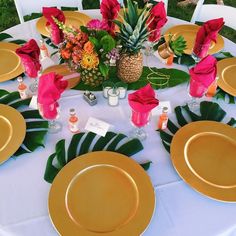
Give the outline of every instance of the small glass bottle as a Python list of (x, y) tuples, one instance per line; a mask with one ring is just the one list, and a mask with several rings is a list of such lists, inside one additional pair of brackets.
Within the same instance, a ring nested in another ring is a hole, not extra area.
[(42, 59), (48, 57), (49, 57), (49, 53), (48, 49), (45, 44), (43, 39), (40, 39), (40, 48), (39, 46), (40, 50), (40, 54)]
[(25, 99), (28, 98), (27, 87), (27, 86), (24, 82), (23, 84), (23, 79), (22, 77), (18, 77), (17, 80), (19, 83), (18, 87), (18, 91), (20, 95), (21, 99)]
[(79, 132), (78, 123), (79, 120), (77, 116), (76, 115), (75, 109), (71, 108), (69, 111), (70, 113), (70, 117), (68, 122), (69, 124), (69, 128), (72, 133), (77, 133)]
[(205, 95), (207, 96), (205, 97), (214, 97), (216, 93), (217, 89), (217, 80), (216, 78), (210, 86), (209, 86), (207, 91)]
[(167, 115), (168, 111), (168, 107), (163, 107), (162, 112), (162, 113), (159, 118), (158, 125), (158, 129), (159, 129), (163, 130), (167, 128), (168, 118), (168, 113)]

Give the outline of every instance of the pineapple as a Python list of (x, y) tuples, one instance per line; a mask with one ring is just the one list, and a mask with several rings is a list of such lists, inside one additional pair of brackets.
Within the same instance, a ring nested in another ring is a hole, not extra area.
[(177, 37), (177, 38), (173, 40), (173, 35), (170, 35), (169, 44), (169, 45), (171, 49), (175, 55), (180, 56), (184, 53), (184, 51), (187, 47), (186, 42), (183, 36), (181, 35)]
[(83, 69), (81, 72), (81, 78), (84, 83), (84, 84), (89, 85), (92, 87), (96, 87), (100, 85), (104, 80), (108, 78), (104, 78), (104, 77), (101, 73), (98, 68), (94, 68), (92, 69)]
[(120, 30), (117, 35), (120, 41), (121, 47), (122, 45), (122, 50), (120, 58), (117, 63), (118, 69), (118, 77), (125, 82), (129, 83), (137, 81), (140, 77), (142, 73), (143, 67), (143, 63), (142, 54), (140, 51), (143, 47), (144, 42), (147, 40), (149, 34), (148, 30), (148, 26), (146, 23), (149, 16), (150, 9), (147, 4), (142, 11), (138, 10), (138, 6), (137, 2), (132, 3), (132, 0), (127, 0), (127, 12), (124, 8), (124, 17), (121, 16), (122, 22), (118, 21), (114, 21), (119, 27)]

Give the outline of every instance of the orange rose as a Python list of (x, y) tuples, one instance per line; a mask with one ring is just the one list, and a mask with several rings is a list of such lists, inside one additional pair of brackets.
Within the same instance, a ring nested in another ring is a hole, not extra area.
[(70, 58), (71, 54), (70, 50), (65, 48), (66, 49), (63, 49), (60, 51), (62, 58), (66, 60)]
[(84, 51), (87, 53), (91, 54), (93, 51), (94, 46), (93, 45), (89, 40), (88, 42), (84, 44)]
[(68, 49), (72, 49), (73, 48), (73, 44), (71, 42), (67, 42), (66, 45), (67, 50)]

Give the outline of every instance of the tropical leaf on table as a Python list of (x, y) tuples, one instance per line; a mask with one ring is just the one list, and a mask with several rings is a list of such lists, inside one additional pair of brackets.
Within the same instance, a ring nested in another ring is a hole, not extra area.
[[(169, 69), (163, 68), (159, 69), (155, 68), (151, 68), (144, 66), (142, 74), (139, 80), (133, 83), (129, 84), (128, 85), (128, 90), (136, 90), (144, 86), (148, 83), (151, 83), (153, 88), (156, 89), (164, 88), (169, 87), (173, 87), (186, 82), (189, 81), (189, 74), (181, 70), (175, 69)], [(101, 91), (102, 91), (102, 86), (92, 87), (88, 85), (84, 84), (83, 80), (77, 86), (72, 89), (80, 90)], [(115, 67), (111, 67), (109, 71), (109, 81), (112, 81), (113, 83), (120, 82), (120, 80), (117, 76), (117, 68)], [(158, 74), (162, 74), (166, 77), (158, 77)], [(168, 82), (167, 84), (165, 78), (169, 77)], [(147, 78), (149, 75), (149, 81)], [(155, 73), (151, 72), (154, 71)]]
[(231, 95), (219, 88), (218, 87), (217, 92), (214, 97), (217, 99), (221, 99), (229, 103), (230, 104), (235, 104), (235, 97)]
[[(23, 154), (32, 152), (41, 146), (44, 147), (44, 138), (47, 133), (48, 123), (48, 122), (42, 119), (38, 111), (39, 110), (23, 110), (25, 111), (20, 111), (26, 122), (26, 135), (22, 145), (20, 147), (13, 155), (14, 156), (18, 156)], [(0, 104), (5, 104), (10, 106), (18, 110), (20, 108), (23, 106), (28, 106), (30, 102), (30, 98), (23, 100), (21, 100), (21, 99), (18, 92), (11, 92), (11, 93), (5, 90), (0, 90)]]
[(5, 33), (0, 33), (0, 41), (5, 41), (11, 43), (13, 43), (21, 45), (25, 43), (27, 42), (24, 40), (19, 39), (15, 40), (11, 40), (14, 38), (9, 34)]
[(42, 35), (41, 36), (44, 40), (45, 38), (45, 43), (51, 47), (55, 49), (58, 49), (58, 46), (54, 45), (50, 38), (47, 37)]
[[(86, 133), (82, 133), (74, 134), (67, 149), (66, 148), (65, 138), (57, 142), (55, 148), (55, 152), (49, 156), (46, 167), (44, 178), (47, 182), (51, 183), (62, 168), (69, 162), (75, 158), (86, 153), (96, 151), (101, 151), (103, 150), (117, 152), (123, 154), (127, 156), (131, 156), (142, 150), (143, 146), (141, 142), (137, 139), (128, 139), (126, 135), (120, 133), (108, 132), (105, 137), (99, 136), (91, 132)], [(140, 165), (146, 170), (149, 168), (151, 162), (148, 162)]]
[[(204, 101), (200, 103), (200, 115), (195, 113), (191, 111), (188, 105), (182, 106), (177, 106), (175, 109), (175, 114), (177, 119), (178, 125), (177, 125), (169, 119), (168, 122), (167, 126), (168, 130), (167, 131), (159, 130), (162, 143), (167, 151), (170, 152), (170, 147), (172, 140), (174, 134), (182, 127), (187, 124), (191, 122), (204, 120), (208, 120), (220, 122), (225, 118), (226, 114), (226, 113), (218, 104), (213, 102)], [(228, 122), (227, 124), (231, 126), (235, 126), (236, 124), (236, 120), (232, 117)]]

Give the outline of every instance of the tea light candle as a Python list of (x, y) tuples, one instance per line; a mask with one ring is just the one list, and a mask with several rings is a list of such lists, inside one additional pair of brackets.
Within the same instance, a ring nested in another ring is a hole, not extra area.
[(103, 88), (103, 95), (106, 99), (108, 96), (108, 90), (114, 87), (114, 83), (109, 81), (106, 81), (102, 84)]
[(119, 90), (117, 89), (112, 88), (110, 89), (109, 89), (107, 93), (108, 95), (108, 104), (111, 106), (117, 106), (119, 103)]
[(119, 97), (120, 99), (124, 99), (126, 97), (127, 89), (127, 84), (122, 82), (119, 82), (115, 84), (116, 87), (119, 91)]

